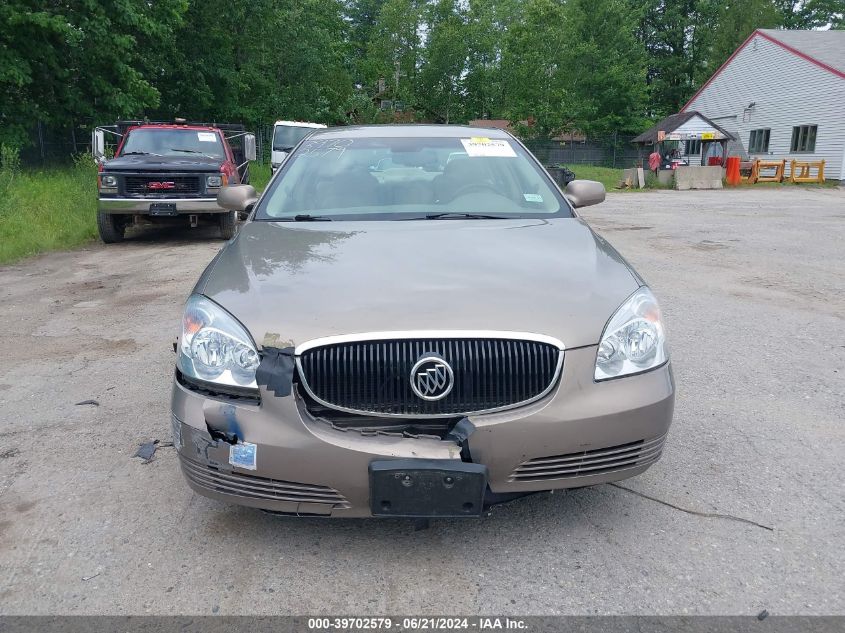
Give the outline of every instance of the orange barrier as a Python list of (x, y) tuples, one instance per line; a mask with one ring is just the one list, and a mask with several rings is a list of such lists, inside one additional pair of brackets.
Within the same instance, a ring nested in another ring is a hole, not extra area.
[(726, 181), (728, 185), (735, 186), (739, 185), (741, 181), (740, 170), (740, 158), (736, 156), (731, 156), (726, 159)]
[[(776, 161), (766, 161), (757, 159), (752, 172), (753, 175), (756, 169), (756, 179), (752, 182), (775, 182), (779, 183), (784, 181), (786, 160)], [(765, 169), (773, 169), (776, 171), (771, 175), (762, 175), (761, 171)]]
[[(814, 182), (821, 183), (825, 181), (824, 174), (824, 170), (825, 160), (817, 161), (803, 161), (791, 160), (791, 181), (794, 183), (806, 182), (807, 183)], [(816, 176), (812, 176), (810, 172), (812, 168), (818, 169)]]

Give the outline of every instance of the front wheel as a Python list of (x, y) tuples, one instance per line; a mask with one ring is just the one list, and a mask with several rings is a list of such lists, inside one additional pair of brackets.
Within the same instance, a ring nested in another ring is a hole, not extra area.
[(228, 211), (230, 212), (223, 213), (219, 215), (219, 226), (221, 239), (230, 240), (236, 234), (237, 215), (238, 215), (236, 211)]
[(120, 242), (124, 240), (126, 223), (121, 215), (97, 212), (97, 225), (99, 234), (102, 241), (107, 244)]

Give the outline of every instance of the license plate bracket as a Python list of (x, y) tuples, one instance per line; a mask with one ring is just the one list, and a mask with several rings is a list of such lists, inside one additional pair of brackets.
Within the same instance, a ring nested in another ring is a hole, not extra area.
[(157, 216), (177, 216), (177, 210), (176, 203), (169, 203), (157, 202), (150, 204), (149, 211), (150, 215)]
[(453, 517), (476, 517), (481, 515), (487, 483), (487, 467), (482, 464), (467, 463), (458, 460), (401, 459), (374, 461), (369, 464), (371, 512), (374, 516), (420, 518)]

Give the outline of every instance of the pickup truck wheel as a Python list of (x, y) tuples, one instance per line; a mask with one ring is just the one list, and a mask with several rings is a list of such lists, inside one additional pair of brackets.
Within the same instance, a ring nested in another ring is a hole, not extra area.
[(124, 240), (126, 224), (122, 216), (114, 214), (110, 214), (99, 212), (97, 214), (97, 223), (98, 231), (102, 241), (107, 244), (120, 242)]
[(219, 215), (219, 226), (221, 238), (227, 240), (233, 238), (236, 232), (237, 216), (238, 215), (236, 211), (230, 211)]

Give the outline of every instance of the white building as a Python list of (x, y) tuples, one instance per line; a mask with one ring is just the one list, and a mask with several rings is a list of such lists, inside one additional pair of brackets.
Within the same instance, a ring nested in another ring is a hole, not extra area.
[[(728, 148), (728, 155), (774, 160), (789, 159), (808, 161), (825, 160), (825, 179), (845, 181), (845, 31), (810, 31), (759, 29), (752, 34), (696, 93), (680, 111), (698, 111), (737, 138)], [(699, 146), (688, 141), (686, 149), (694, 156)]]

